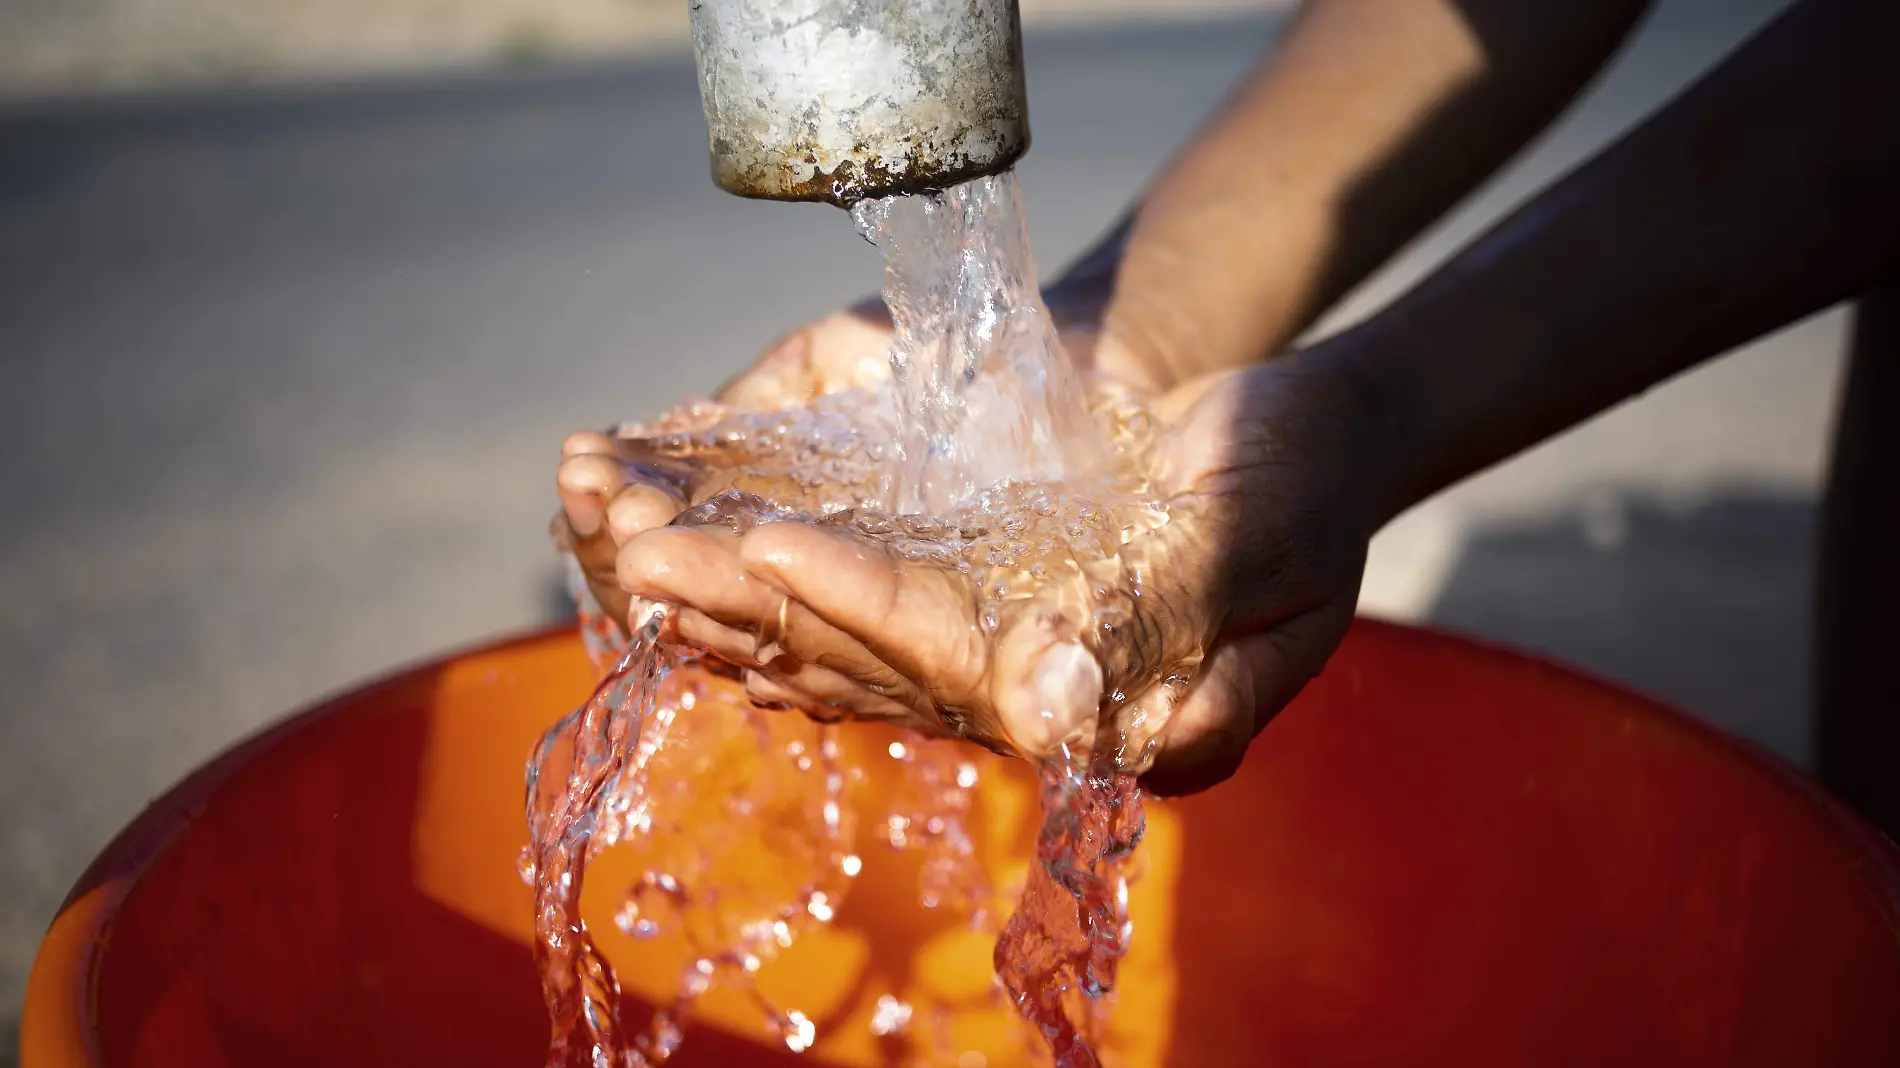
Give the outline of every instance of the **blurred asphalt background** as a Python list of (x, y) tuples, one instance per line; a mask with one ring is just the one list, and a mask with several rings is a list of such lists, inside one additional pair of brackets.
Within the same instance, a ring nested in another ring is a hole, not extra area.
[[(874, 288), (880, 264), (834, 209), (740, 202), (711, 187), (690, 60), (663, 58), (389, 82), (0, 105), (0, 1064), (34, 947), (64, 892), (97, 849), (149, 799), (226, 744), (302, 704), (415, 659), (566, 616), (546, 527), (555, 454), (564, 431), (655, 412), (689, 391), (707, 391), (782, 329)], [(1701, 370), (1415, 510), (1376, 542), (1364, 607), (1535, 648), (1664, 696), (1801, 762), (1806, 758), (1809, 551), (1845, 319), (1825, 314)], [(1041, 263), (1051, 271), (1108, 222), (1277, 31), (1272, 15), (1204, 22), (1045, 29), (1028, 40), (1035, 146), (1022, 169)], [(1519, 163), (1347, 304), (1335, 323), (1371, 308), (1483, 225), (1687, 84), (1780, 8), (1773, 0), (1689, 0), (1663, 6), (1590, 95)]]

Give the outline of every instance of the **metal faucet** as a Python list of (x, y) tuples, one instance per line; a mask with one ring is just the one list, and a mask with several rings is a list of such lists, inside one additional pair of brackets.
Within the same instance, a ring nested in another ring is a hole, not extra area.
[(819, 201), (845, 206), (859, 199), (936, 190), (1006, 170), (1028, 149), (1029, 139), (1018, 0), (691, 0), (692, 29), (715, 183), (731, 193), (760, 199)]

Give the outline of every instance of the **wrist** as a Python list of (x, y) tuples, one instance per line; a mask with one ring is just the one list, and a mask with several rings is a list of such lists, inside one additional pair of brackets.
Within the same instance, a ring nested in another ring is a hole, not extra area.
[(1165, 332), (1151, 328), (1150, 317), (1135, 313), (1138, 301), (1128, 300), (1122, 290), (1122, 269), (1129, 247), (1134, 219), (1132, 215), (1123, 220), (1044, 288), (1043, 300), (1078, 367), (1082, 372), (1102, 375), (1152, 395), (1168, 392), (1194, 375), (1181, 371)]
[(1162, 394), (1180, 384), (1181, 377), (1141, 335), (1130, 336), (1115, 307), (1113, 274), (1080, 273), (1073, 271), (1044, 290), (1043, 299), (1053, 322), (1078, 371), (1086, 375), (1104, 377), (1151, 395)]
[(1414, 414), (1406, 407), (1416, 394), (1397, 383), (1391, 364), (1377, 358), (1377, 343), (1368, 330), (1353, 330), (1312, 345), (1294, 355), (1296, 362), (1307, 365), (1316, 377), (1327, 383), (1352, 428), (1351, 449), (1356, 456), (1354, 476), (1369, 521), (1368, 536), (1421, 500), (1418, 473), (1423, 446), (1417, 438)]

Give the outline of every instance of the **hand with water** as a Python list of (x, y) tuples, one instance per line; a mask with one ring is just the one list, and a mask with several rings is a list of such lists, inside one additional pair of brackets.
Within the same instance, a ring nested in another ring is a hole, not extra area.
[(996, 603), (956, 566), (909, 557), (853, 529), (793, 522), (763, 524), (738, 534), (724, 525), (664, 526), (673, 510), (648, 488), (623, 491), (623, 512), (615, 564), (620, 594), (677, 603), (677, 636), (742, 667), (751, 696), (821, 716), (877, 719), (958, 735), (1006, 751), (1043, 758), (1059, 747), (1112, 746), (1127, 769), (1146, 773), (1147, 786), (1171, 793), (1205, 788), (1233, 773), (1253, 736), (1321, 667), (1348, 625), (1375, 516), (1384, 438), (1374, 417), (1340, 379), (1293, 360), (1200, 380), (1160, 398), (1152, 410), (1169, 427), (1157, 439), (1155, 487), (1167, 503), (1168, 521), (1121, 546), (1119, 565), (1141, 591), (1107, 624), (1085, 581), (1047, 581), (1030, 596)]
[[(678, 481), (639, 463), (625, 435), (581, 430), (564, 440), (556, 487), (563, 507), (553, 522), (556, 539), (576, 556), (592, 595), (607, 617), (624, 628), (631, 598), (615, 579), (617, 549), (637, 532), (669, 523), (685, 504), (685, 489)], [(745, 412), (767, 412), (797, 407), (829, 393), (871, 386), (887, 377), (891, 327), (880, 306), (872, 302), (819, 319), (790, 333), (769, 347), (752, 367), (727, 382), (713, 397), (722, 408)]]
[[(660, 425), (613, 432), (577, 431), (565, 439), (556, 481), (562, 508), (552, 521), (554, 538), (578, 560), (589, 592), (607, 619), (624, 629), (632, 598), (615, 576), (618, 549), (637, 532), (669, 524), (687, 502), (689, 486), (644, 462), (632, 437), (664, 430)], [(881, 303), (874, 299), (800, 327), (771, 345), (753, 366), (727, 382), (712, 399), (720, 409), (732, 412), (773, 412), (799, 407), (832, 393), (874, 387), (888, 378), (893, 329)], [(1165, 379), (1132, 349), (1100, 330), (1096, 313), (1067, 309), (1074, 325), (1059, 330), (1071, 358), (1086, 377), (1119, 381), (1146, 391)]]

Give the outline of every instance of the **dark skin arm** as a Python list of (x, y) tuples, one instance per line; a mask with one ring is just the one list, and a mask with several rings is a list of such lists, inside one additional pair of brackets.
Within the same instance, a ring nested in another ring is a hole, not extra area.
[(1900, 273), (1900, 5), (1807, 0), (1757, 35), (1722, 67), (1629, 136), (1497, 226), (1425, 283), (1364, 324), (1286, 359), (1218, 379), (1184, 422), (1189, 432), (1225, 441), (1219, 493), (1235, 505), (1223, 524), (1197, 534), (1223, 546), (1227, 572), (1212, 584), (1240, 590), (1228, 606), (1221, 638), (1231, 655), (1176, 712), (1151, 776), (1175, 791), (1205, 787), (1237, 767), (1248, 741), (1329, 658), (1350, 616), (1369, 534), (1404, 509), (1445, 487), (1722, 352)]
[[(1900, 6), (1812, 0), (1778, 20), (1710, 77), (1639, 130), (1486, 235), (1440, 273), (1368, 323), (1297, 355), (1184, 388), (1161, 403), (1163, 417), (1179, 418), (1181, 518), (1127, 552), (1163, 562), (1176, 619), (1207, 621), (1216, 642), (1186, 693), (1156, 700), (1148, 724), (1160, 724), (1149, 784), (1174, 792), (1202, 788), (1232, 772), (1250, 739), (1330, 656), (1351, 616), (1368, 537), (1381, 522), (1438, 489), (1762, 332), (1859, 291), (1900, 265), (1900, 212), (1892, 195), (1900, 165)], [(639, 592), (692, 606), (726, 574), (741, 572), (811, 610), (826, 626), (786, 645), (799, 664), (859, 658), (874, 667), (843, 682), (869, 685), (893, 671), (936, 693), (949, 660), (932, 653), (966, 630), (955, 585), (882, 559), (845, 559), (818, 529), (782, 523), (689, 567), (666, 543), (634, 539), (622, 554), (621, 580)], [(1101, 316), (1111, 331), (1188, 338), (1180, 353), (1213, 352), (1223, 361), (1264, 360), (1297, 326), (1303, 313), (1257, 314), (1276, 300), (1270, 254), (1244, 196), (1229, 202), (1223, 224), (1194, 227), (1199, 201), (1184, 198), (1179, 232), (1207, 242), (1205, 265), (1184, 252), (1172, 271), (1156, 268), (1141, 286), (1176, 295), (1130, 302), (1134, 262), (1147, 253), (1139, 219), (1113, 278), (1114, 300)], [(896, 636), (856, 609), (902, 601), (917, 628)], [(1237, 273), (1255, 270), (1260, 291), (1226, 292), (1205, 306), (1190, 303)], [(957, 663), (996, 691), (1012, 682), (982, 658)], [(745, 610), (720, 621), (746, 642), (760, 624)], [(1333, 260), (1333, 238), (1321, 238), (1308, 266)], [(1173, 376), (1208, 368), (1167, 362), (1146, 367)]]
[[(1185, 694), (1154, 696), (1146, 723), (1160, 725), (1148, 785), (1171, 793), (1207, 787), (1233, 772), (1253, 736), (1326, 663), (1350, 620), (1370, 533), (1409, 504), (1738, 343), (1854, 293), (1900, 265), (1900, 62), (1900, 6), (1809, 0), (1761, 33), (1711, 76), (1634, 133), (1505, 221), (1420, 287), (1363, 325), (1293, 356), (1186, 385), (1162, 403), (1164, 417), (1178, 420), (1178, 520), (1124, 550), (1174, 585), (1162, 594), (1176, 621), (1208, 620), (1215, 644)], [(810, 607), (829, 627), (787, 644), (802, 663), (856, 656), (940, 691), (963, 681), (946, 664), (993, 682), (996, 665), (939, 656), (968, 625), (954, 610), (959, 591), (925, 569), (850, 554), (817, 529), (777, 523), (715, 559), (690, 562), (662, 541), (635, 539), (623, 555), (622, 579), (650, 595), (691, 605), (730, 572), (742, 572)], [(896, 638), (856, 606), (902, 602), (914, 630)], [(743, 642), (758, 622), (740, 611), (728, 623)]]
[(1240, 367), (1277, 352), (1327, 308), (1501, 166), (1569, 104), (1621, 44), (1648, 6), (1644, 0), (1528, 4), (1519, 0), (1324, 0), (1303, 8), (1281, 42), (1150, 188), (1131, 215), (1049, 289), (1048, 300), (1061, 316), (1104, 328), (1120, 351), (1103, 354), (1110, 372), (1163, 389), (1209, 371)]
[[(1239, 367), (1277, 352), (1310, 321), (1507, 160), (1569, 103), (1621, 43), (1647, 7), (1647, 0), (1593, 0), (1552, 4), (1504, 0), (1311, 0), (1270, 53), (1151, 187), (1137, 208), (1047, 291), (1076, 358), (1104, 375), (1159, 392), (1210, 371)], [(626, 475), (609, 435), (588, 431), (566, 441), (558, 482), (564, 507), (556, 528), (585, 565), (591, 591), (612, 618), (622, 622), (630, 599), (615, 577), (616, 554), (635, 533), (665, 524), (680, 508), (673, 494)], [(771, 409), (806, 403), (817, 394), (866, 384), (884, 361), (890, 328), (880, 315), (858, 310), (837, 313), (790, 333), (722, 391), (720, 399), (737, 407)]]
[(1390, 420), (1402, 456), (1379, 510), (1388, 517), (1444, 487), (1730, 348), (1864, 290), (1900, 266), (1900, 4), (1807, 0), (1760, 33), (1724, 65), (1663, 112), (1515, 214), (1375, 319), (1309, 350), (1305, 358), (1346, 373)]

